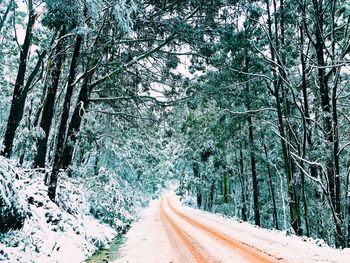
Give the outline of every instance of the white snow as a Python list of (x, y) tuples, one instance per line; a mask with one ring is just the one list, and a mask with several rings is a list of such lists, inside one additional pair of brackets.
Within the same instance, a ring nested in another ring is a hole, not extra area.
[[(286, 236), (286, 232), (273, 230), (268, 230), (257, 227), (248, 223), (243, 223), (217, 215), (187, 207), (181, 204), (176, 196), (172, 195), (167, 197), (176, 209), (199, 222), (223, 234), (241, 242), (248, 244), (277, 258), (282, 258), (289, 262), (335, 262), (346, 263), (350, 262), (350, 249), (337, 250), (324, 245), (322, 247), (316, 244), (316, 241), (295, 236)], [(126, 236), (126, 241), (121, 250), (121, 256), (117, 263), (178, 262), (195, 262), (188, 250), (185, 246), (181, 246), (181, 242), (174, 231), (161, 220), (160, 215), (160, 201), (158, 200), (152, 203), (150, 207), (145, 210), (141, 220), (133, 226)], [(210, 262), (249, 262), (238, 252), (232, 251), (232, 248), (226, 247), (216, 239), (185, 221), (175, 214), (165, 202), (164, 209), (168, 215), (186, 234), (201, 251), (211, 256)]]
[[(261, 228), (245, 222), (241, 222), (231, 219), (225, 218), (219, 215), (211, 214), (207, 212), (194, 209), (187, 207), (181, 206), (184, 212), (194, 217), (199, 221), (209, 225), (232, 237), (276, 256), (281, 257), (290, 262), (339, 262), (348, 263), (350, 256), (350, 250), (339, 250), (328, 247), (323, 243), (322, 247), (316, 244), (316, 241), (311, 239), (307, 239), (293, 235), (287, 236), (285, 231), (269, 230)], [(174, 202), (178, 207), (180, 205), (176, 198)]]
[[(88, 215), (85, 201), (79, 193), (79, 185), (74, 185), (65, 178), (65, 189), (69, 198), (70, 203), (66, 203), (64, 207), (72, 207), (71, 214), (67, 212), (49, 200), (47, 196), (47, 186), (44, 185), (43, 174), (34, 172), (30, 173), (16, 168), (6, 159), (0, 158), (1, 167), (8, 166), (14, 169), (19, 178), (16, 182), (15, 185), (22, 199), (25, 200), (20, 203), (26, 207), (27, 215), (24, 227), (21, 230), (0, 234), (0, 262), (20, 262), (25, 263), (29, 262), (42, 263), (58, 262), (67, 263), (82, 262), (90, 256), (99, 248), (108, 244), (116, 234), (116, 231), (108, 225), (102, 224), (96, 219)], [(25, 201), (31, 198), (29, 203)]]
[(121, 248), (120, 252), (122, 259), (116, 262), (128, 262), (132, 263), (143, 262), (171, 262), (168, 260), (175, 257), (174, 251), (167, 237), (166, 231), (162, 225), (159, 215), (159, 200), (151, 202), (150, 206), (142, 212), (141, 220), (137, 223), (135, 223), (126, 235), (127, 242)]

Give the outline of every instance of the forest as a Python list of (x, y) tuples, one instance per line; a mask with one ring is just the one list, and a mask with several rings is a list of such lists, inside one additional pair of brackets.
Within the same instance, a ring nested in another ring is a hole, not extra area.
[[(0, 164), (0, 226), (0, 241), (10, 229), (21, 229), (29, 217), (25, 207), (37, 202), (24, 194), (24, 202), (20, 203), (13, 197), (21, 194), (16, 183), (21, 177), (28, 185), (41, 182), (49, 200), (71, 215), (81, 208), (69, 198), (71, 192), (84, 197), (85, 212), (113, 226), (133, 220), (131, 215), (170, 185), (177, 185), (176, 193), (198, 208), (236, 218), (264, 228), (282, 230), (288, 233), (322, 240), (331, 246), (339, 248), (350, 247), (350, 128), (350, 18), (350, 2), (345, 0), (104, 0), (0, 0)], [(73, 192), (71, 185), (78, 187)]]

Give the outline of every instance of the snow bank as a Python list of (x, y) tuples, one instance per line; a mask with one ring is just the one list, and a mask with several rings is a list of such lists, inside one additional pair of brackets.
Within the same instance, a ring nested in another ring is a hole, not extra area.
[[(98, 220), (89, 215), (88, 206), (81, 189), (78, 183), (74, 184), (73, 179), (65, 178), (64, 185), (61, 185), (61, 192), (59, 202), (61, 204), (59, 208), (55, 203), (51, 202), (47, 196), (47, 186), (44, 185), (44, 175), (35, 171), (26, 171), (15, 168), (12, 169), (16, 169), (15, 173), (17, 178), (13, 187), (16, 188), (22, 201), (20, 201), (26, 212), (26, 218), (25, 223), (22, 229), (18, 231), (12, 231), (4, 234), (0, 234), (0, 261), (5, 262), (34, 262), (38, 263), (43, 262), (47, 263), (54, 262), (81, 262), (93, 254), (97, 249), (107, 245), (110, 240), (116, 235), (116, 231), (108, 225), (100, 223)], [(8, 165), (11, 165), (7, 159), (1, 158), (0, 163)]]

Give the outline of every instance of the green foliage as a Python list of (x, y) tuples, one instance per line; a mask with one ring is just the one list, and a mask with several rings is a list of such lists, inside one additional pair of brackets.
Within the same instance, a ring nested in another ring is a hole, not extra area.
[(79, 0), (78, 1), (74, 0), (46, 0), (45, 3), (47, 7), (47, 10), (44, 17), (42, 21), (43, 25), (47, 26), (48, 28), (58, 30), (64, 27), (69, 31), (75, 28), (83, 23), (84, 17), (84, 11), (83, 2)]

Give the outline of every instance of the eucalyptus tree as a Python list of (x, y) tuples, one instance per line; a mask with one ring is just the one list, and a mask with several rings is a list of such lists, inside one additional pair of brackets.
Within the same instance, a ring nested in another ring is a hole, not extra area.
[(345, 2), (341, 1), (335, 1), (329, 5), (322, 1), (313, 1), (310, 4), (304, 3), (304, 11), (313, 23), (310, 25), (304, 23), (305, 30), (309, 30), (313, 33), (308, 35), (309, 40), (314, 52), (316, 73), (319, 91), (320, 101), (320, 107), (322, 111), (322, 120), (324, 135), (324, 147), (325, 154), (324, 159), (325, 171), (328, 183), (328, 192), (330, 200), (330, 204), (337, 232), (337, 245), (340, 246), (344, 245), (343, 213), (341, 207), (341, 184), (342, 178), (341, 174), (340, 159), (339, 115), (340, 109), (338, 102), (339, 94), (342, 92), (340, 88), (342, 85), (341, 76), (342, 63), (350, 51), (349, 47), (350, 43), (347, 33), (349, 29), (349, 19), (344, 15), (349, 9)]
[[(290, 146), (288, 150), (291, 159), (292, 169), (296, 164), (300, 169), (302, 202), (304, 209), (305, 225), (309, 232), (305, 184), (305, 176), (313, 182), (313, 187), (321, 189), (324, 199), (328, 201), (329, 212), (333, 220), (337, 235), (337, 245), (344, 244), (340, 199), (341, 187), (339, 144), (339, 123), (338, 116), (339, 108), (337, 104), (338, 90), (340, 83), (336, 71), (343, 67), (334, 61), (342, 61), (342, 54), (346, 56), (348, 39), (342, 35), (342, 28), (348, 28), (348, 20), (343, 18), (343, 11), (348, 7), (339, 1), (327, 6), (324, 1), (302, 1), (296, 5), (302, 16), (299, 21), (290, 16), (295, 4), (289, 1), (281, 1), (279, 7), (274, 6), (274, 22), (268, 21), (272, 59), (275, 63), (274, 79), (278, 78), (283, 85), (281, 91), (290, 92), (292, 96), (288, 101), (283, 102), (285, 109), (293, 107), (298, 110), (293, 114), (299, 114), (302, 121), (303, 132), (299, 133), (297, 128), (293, 127), (288, 111), (284, 111), (285, 118), (287, 118), (287, 132), (284, 137)], [(300, 53), (300, 60), (297, 64), (292, 52), (288, 57), (285, 50), (293, 52), (299, 49)], [(302, 69), (300, 78), (294, 79), (298, 70), (297, 65)], [(313, 145), (320, 144), (325, 154), (320, 155), (320, 148)], [(299, 87), (301, 87), (302, 103), (298, 98)], [(282, 40), (287, 37), (295, 40), (288, 43)], [(309, 93), (313, 98), (313, 104), (309, 105)], [(310, 168), (310, 176), (305, 170), (305, 166)], [(273, 27), (277, 33), (271, 34)], [(285, 13), (284, 17), (280, 16), (281, 12)], [(298, 41), (302, 47), (295, 45)]]
[(45, 161), (47, 150), (47, 146), (52, 120), (53, 118), (57, 92), (59, 87), (63, 64), (67, 55), (65, 49), (69, 43), (67, 34), (70, 33), (79, 26), (82, 26), (82, 7), (80, 2), (72, 1), (73, 2), (59, 1), (46, 1), (46, 6), (47, 10), (43, 21), (43, 25), (54, 31), (54, 39), (56, 43), (52, 42), (54, 48), (47, 64), (48, 72), (49, 73), (46, 79), (45, 88), (45, 96), (43, 105), (39, 109), (39, 115), (38, 126), (42, 129), (43, 135), (37, 141), (37, 151), (34, 162), (36, 167), (45, 167)]
[(26, 25), (25, 36), (23, 43), (20, 47), (20, 52), (18, 69), (12, 99), (11, 105), (4, 137), (3, 142), (4, 147), (1, 151), (1, 154), (6, 157), (10, 157), (12, 152), (13, 144), (17, 129), (22, 118), (26, 99), (30, 85), (30, 78), (27, 80), (29, 81), (27, 85), (25, 85), (27, 67), (30, 49), (32, 44), (33, 32), (34, 24), (36, 20), (38, 15), (34, 8), (35, 3), (31, 0), (27, 1), (28, 15), (28, 21)]
[[(100, 101), (107, 101), (107, 104), (114, 104), (113, 94), (117, 96), (128, 94), (125, 98), (133, 100), (137, 103), (142, 102), (142, 99), (137, 99), (140, 91), (129, 84), (126, 88), (120, 88), (111, 81), (118, 83), (119, 74), (123, 72), (128, 73), (125, 69), (145, 66), (138, 63), (142, 60), (149, 59), (161, 49), (170, 43), (173, 39), (176, 32), (172, 27), (163, 29), (155, 32), (151, 31), (154, 37), (150, 39), (143, 39), (147, 27), (138, 28), (136, 23), (143, 23), (144, 16), (158, 19), (164, 19), (164, 12), (159, 12), (157, 4), (155, 4), (155, 10), (150, 9), (148, 13), (136, 12), (134, 5), (121, 2), (115, 6), (114, 1), (110, 1), (106, 8), (103, 10), (102, 23), (92, 23), (92, 30), (95, 32), (93, 45), (90, 49), (92, 52), (87, 66), (77, 79), (68, 77), (68, 81), (66, 95), (64, 102), (53, 166), (49, 181), (50, 193), (50, 198), (54, 200), (58, 174), (60, 168), (67, 168), (71, 162), (73, 155), (73, 145), (78, 131), (79, 131), (82, 118), (90, 103), (90, 95), (96, 87), (100, 90), (94, 94), (100, 94), (107, 93), (109, 97), (100, 99)], [(69, 118), (70, 102), (74, 86), (78, 85), (80, 80), (83, 82), (78, 96), (78, 102), (76, 103), (70, 123), (68, 125)], [(103, 90), (106, 85), (115, 86), (115, 88)], [(155, 37), (166, 35), (163, 40), (159, 41)], [(135, 18), (131, 22), (130, 15), (134, 13)], [(148, 3), (139, 2), (139, 6), (147, 5)], [(75, 66), (71, 65), (71, 73), (75, 70)], [(88, 27), (91, 22), (87, 18), (86, 22)], [(185, 14), (191, 18), (192, 13)], [(132, 32), (130, 29), (132, 24)]]
[[(124, 10), (129, 10), (124, 13), (129, 20), (123, 20), (113, 25), (113, 19), (121, 19), (118, 15), (121, 9), (116, 10), (102, 20), (106, 29), (100, 29), (101, 39), (108, 39), (102, 52), (99, 46), (95, 47), (97, 54), (90, 62), (90, 67), (83, 75), (83, 82), (71, 121), (69, 125), (67, 140), (63, 151), (62, 166), (67, 169), (72, 160), (77, 133), (80, 129), (81, 123), (85, 110), (91, 103), (106, 103), (110, 104), (130, 101), (137, 104), (141, 103), (160, 105), (164, 104), (146, 94), (153, 88), (156, 82), (165, 87), (171, 86), (174, 94), (177, 84), (171, 83), (165, 79), (179, 80), (179, 76), (169, 71), (177, 66), (176, 52), (172, 55), (171, 49), (178, 50), (185, 43), (184, 36), (186, 28), (197, 20), (197, 13), (206, 12), (201, 10), (202, 6), (195, 1), (187, 3), (183, 1), (165, 3), (156, 1), (137, 1)], [(113, 88), (113, 83), (118, 83), (122, 75), (132, 77), (122, 77), (126, 80), (130, 79), (127, 88)]]
[[(254, 61), (257, 57), (251, 42), (255, 40), (257, 34), (256, 23), (260, 15), (256, 6), (248, 3), (243, 3), (237, 4), (233, 3), (223, 7), (223, 15), (216, 18), (222, 21), (219, 26), (203, 33), (200, 44), (193, 43), (193, 49), (198, 51), (199, 58), (193, 58), (199, 61), (205, 61), (204, 63), (214, 66), (219, 72), (216, 76), (213, 73), (213, 84), (203, 93), (219, 95), (217, 100), (222, 101), (221, 94), (234, 95), (238, 95), (240, 101), (236, 103), (247, 111), (246, 117), (247, 119), (250, 149), (250, 159), (253, 191), (255, 224), (260, 225), (260, 212), (258, 179), (256, 164), (256, 156), (254, 129), (252, 114), (249, 113), (254, 104), (252, 100), (255, 91), (251, 91), (251, 87), (256, 80), (249, 76), (260, 67), (259, 62)], [(226, 110), (230, 110), (231, 106), (230, 103), (226, 103)], [(207, 38), (209, 39), (209, 44), (202, 41)], [(243, 20), (243, 26), (239, 25)], [(258, 41), (256, 45), (261, 45)]]
[[(207, 94), (214, 98), (220, 91), (227, 96), (233, 90), (228, 87), (234, 87), (238, 90), (243, 87), (256, 98), (251, 102), (256, 103), (258, 91), (263, 90), (262, 103), (246, 108), (250, 104), (244, 103), (237, 104), (246, 107), (239, 111), (234, 103), (234, 108), (226, 107), (235, 115), (244, 115), (249, 116), (277, 135), (277, 140), (272, 140), (276, 147), (280, 149), (280, 155), (269, 156), (268, 148), (262, 143), (260, 147), (253, 143), (258, 156), (263, 153), (265, 160), (271, 159), (267, 166), (267, 172), (271, 175), (271, 161), (284, 170), (286, 184), (281, 193), (287, 190), (289, 207), (289, 223), (297, 234), (301, 234), (304, 227), (307, 235), (323, 237), (333, 242), (331, 235), (334, 227), (338, 246), (344, 245), (344, 237), (345, 225), (342, 218), (349, 204), (341, 199), (343, 189), (348, 192), (348, 183), (341, 170), (342, 165), (348, 165), (341, 159), (341, 154), (347, 152), (347, 136), (339, 130), (347, 121), (344, 104), (337, 102), (347, 90), (344, 86), (348, 79), (347, 72), (340, 70), (345, 66), (344, 61), (349, 51), (347, 34), (350, 22), (346, 17), (348, 6), (342, 1), (327, 4), (323, 1), (303, 1), (296, 3), (292, 1), (264, 1), (264, 3), (225, 3), (222, 12), (222, 17), (218, 18), (215, 30), (204, 32), (206, 43), (202, 41), (193, 42), (192, 48), (199, 53), (193, 52), (193, 63), (200, 62), (202, 67), (213, 66), (219, 76), (231, 71), (232, 77), (218, 78)], [(250, 66), (244, 68), (244, 49), (251, 57)], [(249, 24), (255, 25), (253, 30), (244, 38), (242, 34)], [(316, 206), (327, 204), (325, 213), (318, 213)], [(237, 93), (237, 100), (246, 98), (244, 93)], [(239, 39), (247, 39), (240, 50)], [(278, 216), (275, 212), (274, 219), (276, 224)], [(294, 10), (301, 13), (300, 18)], [(317, 216), (310, 217), (311, 212)], [(327, 231), (319, 230), (327, 227)], [(342, 141), (343, 147), (338, 146)], [(320, 149), (324, 149), (325, 156)], [(248, 14), (259, 15), (254, 17)], [(208, 79), (212, 77), (207, 74)], [(277, 166), (276, 171), (280, 172)]]
[[(71, 109), (71, 101), (74, 90), (77, 84), (76, 82), (77, 72), (79, 68), (77, 63), (81, 61), (80, 54), (84, 38), (82, 33), (78, 31), (74, 45), (69, 72), (67, 78), (67, 85), (65, 93), (65, 97), (63, 103), (62, 113), (60, 117), (59, 127), (57, 135), (57, 141), (53, 161), (53, 168), (50, 174), (49, 181), (49, 197), (53, 200), (55, 200), (55, 196), (57, 184), (59, 170), (62, 166), (64, 147), (66, 143), (66, 135), (69, 123), (69, 117)], [(76, 2), (69, 11), (72, 14), (77, 17), (72, 19), (72, 28), (80, 26), (83, 27), (86, 21), (86, 26), (92, 27), (92, 31), (97, 30), (102, 30), (105, 28), (98, 28), (98, 24), (96, 20), (96, 10), (89, 10), (89, 5), (84, 2)], [(106, 16), (113, 16), (113, 11), (117, 8), (124, 8), (119, 6), (110, 5), (103, 11)], [(96, 33), (95, 42), (99, 42), (100, 32)], [(92, 72), (88, 73), (90, 78)], [(76, 12), (80, 10), (80, 14)], [(105, 26), (104, 22), (101, 26)], [(81, 102), (77, 102), (78, 106)], [(66, 29), (60, 29), (64, 31)], [(98, 65), (92, 65), (96, 67)]]

